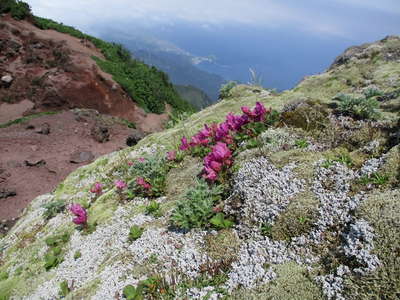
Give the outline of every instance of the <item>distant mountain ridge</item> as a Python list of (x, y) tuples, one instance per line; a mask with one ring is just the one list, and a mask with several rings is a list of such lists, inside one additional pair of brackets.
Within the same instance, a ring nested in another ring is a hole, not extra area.
[[(191, 85), (204, 91), (214, 103), (218, 98), (219, 88), (225, 81), (221, 76), (204, 71), (195, 66), (193, 63), (192, 57), (172, 52), (156, 50), (155, 51), (147, 49), (135, 50), (129, 49), (133, 51), (133, 55), (136, 59), (140, 60), (149, 65), (152, 65), (165, 72), (169, 75), (171, 81), (176, 85)], [(127, 45), (128, 49), (129, 45)]]

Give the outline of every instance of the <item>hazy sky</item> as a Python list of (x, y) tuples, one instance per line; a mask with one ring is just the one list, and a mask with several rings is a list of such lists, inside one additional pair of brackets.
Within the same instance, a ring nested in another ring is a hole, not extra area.
[(91, 25), (100, 21), (109, 22), (117, 22), (122, 19), (145, 26), (156, 26), (171, 25), (175, 22), (191, 22), (212, 30), (212, 26), (222, 26), (226, 24), (239, 24), (275, 28), (293, 28), (318, 35), (335, 36), (350, 39), (370, 33), (382, 35), (400, 33), (400, 0), (281, 0), (122, 0), (27, 0), (31, 5), (35, 14), (73, 25), (82, 29), (89, 29)]

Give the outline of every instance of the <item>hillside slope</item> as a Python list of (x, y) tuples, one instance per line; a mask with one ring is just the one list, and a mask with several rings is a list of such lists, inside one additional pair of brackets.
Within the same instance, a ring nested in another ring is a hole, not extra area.
[[(345, 52), (327, 72), (304, 79), (295, 89), (276, 95), (252, 86), (240, 85), (232, 89), (222, 101), (195, 114), (171, 129), (149, 135), (134, 147), (110, 154), (72, 173), (54, 192), (34, 199), (20, 220), (0, 242), (0, 299), (53, 299), (64, 295), (66, 299), (376, 299), (397, 299), (399, 288), (400, 168), (400, 84), (400, 37), (389, 37), (381, 41)], [(77, 225), (72, 222), (73, 215), (64, 205), (81, 204), (72, 207)], [(349, 94), (345, 100), (340, 100), (339, 92)], [(207, 182), (198, 178), (206, 176)]]
[[(0, 104), (5, 103), (17, 104), (23, 102), (26, 114), (44, 111), (56, 111), (73, 108), (84, 108), (95, 109), (102, 113), (124, 118), (137, 124), (140, 129), (149, 132), (160, 130), (168, 117), (165, 112), (193, 111), (193, 107), (181, 98), (174, 89), (166, 74), (131, 58), (129, 52), (120, 45), (105, 42), (101, 40), (84, 34), (73, 28), (50, 20), (29, 15), (23, 20), (14, 18), (9, 14), (2, 14), (0, 25), (0, 75), (3, 80), (0, 86)], [(1, 122), (7, 117), (4, 106), (0, 113)], [(10, 3), (16, 2), (12, 0), (0, 5), (1, 12)]]

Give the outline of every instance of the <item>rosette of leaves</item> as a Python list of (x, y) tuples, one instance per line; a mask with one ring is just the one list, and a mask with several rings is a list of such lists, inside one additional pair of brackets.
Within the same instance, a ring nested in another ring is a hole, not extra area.
[(138, 226), (139, 225), (134, 225), (130, 228), (129, 235), (129, 241), (133, 242), (141, 237), (144, 231), (144, 229), (143, 228)]
[(56, 200), (58, 201), (53, 201), (42, 206), (45, 210), (43, 214), (43, 217), (48, 220), (60, 213), (65, 210), (66, 205), (65, 201), (61, 200)]
[[(165, 194), (166, 182), (166, 177), (170, 168), (170, 167), (165, 158), (159, 155), (147, 157), (141, 161), (138, 161), (128, 168), (128, 175), (131, 179), (128, 183), (129, 189), (133, 190), (137, 193), (142, 196), (149, 197), (159, 197)], [(136, 178), (141, 177), (145, 179), (145, 181), (151, 185), (151, 189), (149, 190), (144, 189), (136, 183)]]
[(215, 185), (209, 186), (206, 181), (201, 179), (197, 183), (193, 188), (189, 189), (183, 198), (179, 200), (171, 216), (171, 221), (173, 225), (186, 230), (193, 228), (204, 227), (210, 224), (209, 220), (216, 214), (213, 210), (214, 205), (221, 201), (221, 196), (223, 192), (223, 189), (221, 185)]
[(69, 240), (70, 236), (68, 233), (63, 233), (65, 234), (51, 236), (45, 240), (45, 242), (49, 248), (49, 249), (45, 255), (44, 258), (45, 263), (44, 266), (47, 271), (59, 265), (63, 260), (64, 250), (63, 252), (62, 246), (66, 244)]
[(358, 119), (371, 119), (373, 120), (378, 118), (380, 114), (377, 110), (379, 107), (379, 103), (375, 98), (381, 94), (374, 90), (368, 90), (364, 93), (364, 97), (355, 97), (351, 95), (340, 93), (333, 99), (338, 101), (337, 111), (342, 114), (351, 116)]

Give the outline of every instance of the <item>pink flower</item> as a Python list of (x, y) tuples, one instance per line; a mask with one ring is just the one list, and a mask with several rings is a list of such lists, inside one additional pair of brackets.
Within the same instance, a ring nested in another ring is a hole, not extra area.
[(72, 220), (72, 222), (78, 225), (82, 225), (87, 223), (87, 213), (85, 209), (79, 204), (71, 204), (70, 208), (69, 209), (73, 215), (74, 214), (76, 217)]
[(204, 172), (203, 177), (211, 181), (215, 181), (217, 178), (218, 177), (216, 172), (212, 169), (208, 167), (205, 167), (204, 170), (205, 174)]
[(176, 159), (176, 155), (177, 155), (176, 151), (170, 151), (168, 152), (167, 153), (167, 160), (172, 161), (174, 161)]
[(127, 188), (127, 184), (124, 181), (120, 180), (116, 180), (115, 183), (115, 185), (118, 190), (122, 190), (126, 188)]
[(211, 161), (209, 165), (215, 172), (220, 172), (222, 168), (222, 163), (215, 161)]
[(131, 161), (128, 161), (127, 164), (129, 166), (131, 166), (135, 164)]
[(251, 119), (251, 120), (256, 122), (260, 122), (265, 120), (265, 115), (271, 110), (267, 110), (262, 103), (258, 102), (256, 102), (255, 108), (252, 110), (248, 107), (247, 106), (241, 107), (241, 109), (245, 115)]
[(219, 142), (212, 148), (212, 150), (211, 154), (214, 159), (215, 160), (221, 162), (222, 162), (227, 159), (229, 159), (232, 155), (231, 151), (230, 150), (225, 143)]
[(95, 194), (99, 196), (100, 195), (102, 194), (102, 189), (103, 185), (101, 183), (97, 182), (96, 182), (92, 188), (91, 187), (90, 192)]
[(151, 189), (151, 185), (147, 182), (145, 180), (143, 177), (139, 177), (136, 179), (136, 183), (144, 188), (144, 189), (149, 190)]
[(141, 157), (137, 159), (139, 160), (138, 161), (141, 163), (145, 162), (146, 161), (145, 158)]
[(229, 133), (229, 127), (230, 127), (228, 123), (226, 122), (220, 124), (216, 132), (215, 139), (217, 141), (219, 141), (226, 137)]
[(180, 144), (179, 150), (184, 151), (188, 149), (189, 149), (190, 146), (189, 145), (186, 137), (182, 137), (181, 142), (181, 146)]

